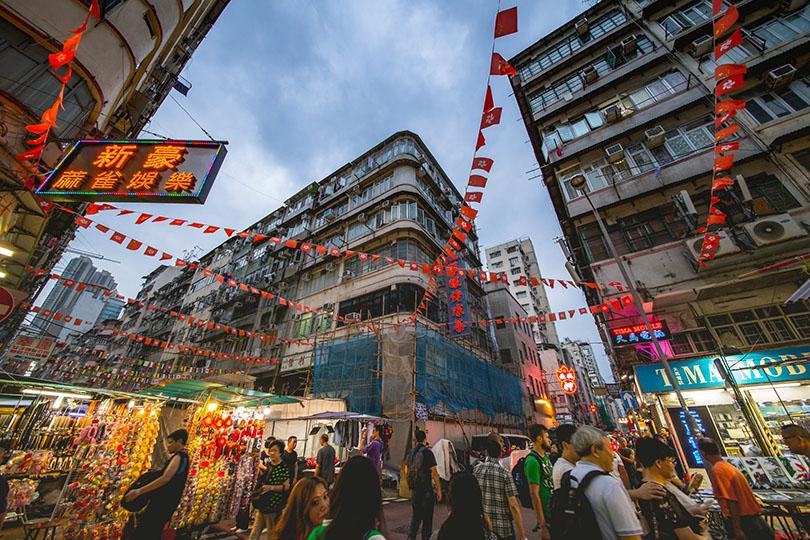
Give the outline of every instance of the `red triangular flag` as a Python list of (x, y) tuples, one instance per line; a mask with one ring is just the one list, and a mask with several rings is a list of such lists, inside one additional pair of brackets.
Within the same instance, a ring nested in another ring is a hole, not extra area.
[(501, 119), (502, 109), (501, 107), (492, 109), (491, 111), (485, 113), (482, 117), (480, 129), (484, 129), (493, 125), (499, 124)]
[(476, 145), (476, 151), (477, 151), (486, 144), (485, 138), (483, 134), (483, 132), (479, 131), (478, 137)]
[(100, 20), (100, 12), (98, 0), (91, 0), (90, 10), (90, 14), (97, 20)]
[(172, 255), (165, 252), (163, 252), (160, 259), (161, 261), (171, 259), (172, 257)]
[(488, 84), (486, 92), (483, 112), (486, 113), (493, 109), (494, 103), (493, 97), (490, 84), (489, 86)]
[(127, 249), (132, 250), (136, 250), (140, 248), (142, 244), (142, 242), (132, 239), (131, 239), (127, 246)]
[(494, 37), (497, 38), (512, 34), (518, 31), (518, 12), (516, 6), (497, 13), (495, 24)]
[(136, 224), (141, 224), (150, 219), (154, 215), (146, 213), (141, 213), (139, 217), (136, 220)]
[(481, 169), (489, 173), (494, 162), (492, 159), (484, 157), (477, 157), (473, 159), (472, 169)]
[(514, 75), (517, 73), (514, 67), (505, 60), (499, 53), (496, 52), (492, 54), (490, 72), (491, 75)]

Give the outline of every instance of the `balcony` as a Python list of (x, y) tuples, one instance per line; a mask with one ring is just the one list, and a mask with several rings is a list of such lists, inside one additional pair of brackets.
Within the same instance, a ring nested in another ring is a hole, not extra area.
[[(652, 191), (660, 191), (663, 187), (680, 183), (688, 179), (706, 175), (712, 170), (714, 154), (712, 146), (698, 151), (681, 159), (618, 182), (589, 194), (591, 201), (596, 208), (607, 207), (636, 197)], [(744, 138), (739, 140), (740, 146), (738, 163), (746, 159), (750, 159), (764, 153), (751, 138)], [(573, 218), (587, 214), (591, 212), (590, 206), (583, 195), (567, 203), (569, 215)]]

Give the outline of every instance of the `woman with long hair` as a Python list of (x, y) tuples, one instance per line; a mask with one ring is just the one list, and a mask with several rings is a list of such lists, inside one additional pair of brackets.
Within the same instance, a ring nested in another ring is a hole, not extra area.
[(341, 469), (331, 495), (329, 519), (311, 533), (308, 540), (386, 540), (376, 528), (382, 515), (382, 496), (379, 479), (375, 465), (367, 457), (358, 455), (349, 459)]
[(482, 500), (482, 493), (476, 478), (470, 472), (460, 472), (453, 475), (449, 489), (449, 495), (450, 513), (435, 537), (439, 540), (454, 540), (458, 539), (471, 540), (488, 540), (493, 538), (489, 521), (484, 512)]
[(271, 540), (306, 540), (311, 532), (322, 523), (329, 510), (329, 502), (327, 486), (323, 479), (316, 477), (308, 477), (300, 480), (295, 484), (291, 492), (285, 508), (271, 536)]

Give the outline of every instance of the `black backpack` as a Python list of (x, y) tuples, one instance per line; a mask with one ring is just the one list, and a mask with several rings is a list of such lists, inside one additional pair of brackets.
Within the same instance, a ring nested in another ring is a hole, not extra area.
[(526, 456), (520, 458), (511, 472), (513, 480), (518, 491), (518, 498), (522, 506), (529, 509), (533, 507), (532, 504), (529, 483), (526, 476), (524, 467), (526, 459), (530, 456), (532, 456), (532, 452)]
[(571, 476), (571, 471), (566, 472), (561, 479), (561, 487), (553, 492), (551, 502), (551, 510), (550, 529), (554, 540), (579, 538), (591, 540), (601, 540), (602, 536), (592, 507), (585, 494), (586, 488), (595, 477), (609, 474), (598, 469), (587, 473), (580, 483)]
[(420, 446), (413, 449), (409, 457), (408, 462), (407, 482), (408, 482), (409, 489), (413, 491), (419, 487), (423, 487), (424, 482), (422, 470), (423, 468), (423, 452), (428, 449), (424, 446)]

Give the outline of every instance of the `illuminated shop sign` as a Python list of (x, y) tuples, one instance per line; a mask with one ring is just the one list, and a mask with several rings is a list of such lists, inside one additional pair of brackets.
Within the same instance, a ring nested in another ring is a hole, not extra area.
[(132, 140), (119, 141), (80, 140), (75, 144), (56, 168), (37, 189), (36, 193), (45, 199), (56, 201), (87, 201), (189, 203), (203, 204), (227, 152), (225, 142), (209, 141)]
[(666, 340), (671, 338), (671, 334), (665, 321), (654, 321), (650, 325), (642, 324), (611, 328), (610, 332), (613, 339), (613, 345), (617, 347), (647, 343), (652, 341), (653, 335), (660, 340)]

